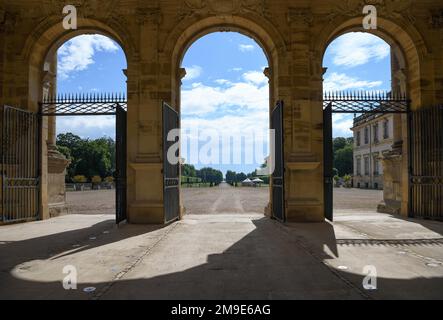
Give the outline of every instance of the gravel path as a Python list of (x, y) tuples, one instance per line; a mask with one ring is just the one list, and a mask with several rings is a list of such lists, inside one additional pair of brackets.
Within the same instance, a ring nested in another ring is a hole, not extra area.
[(253, 213), (264, 214), (266, 208), (269, 202), (269, 188), (264, 187), (258, 188), (254, 188), (242, 187), (234, 188), (226, 184), (223, 184), (218, 187), (210, 188), (186, 188), (182, 189), (182, 202), (186, 209), (186, 214), (248, 214)]
[[(256, 188), (242, 187), (234, 188), (226, 184), (223, 184), (218, 187), (208, 188), (182, 188), (182, 202), (187, 210), (187, 214), (245, 214), (254, 213), (263, 214), (269, 202), (270, 196), (270, 190), (266, 187)], [(115, 214), (115, 190), (104, 190), (102, 191), (68, 192), (67, 197), (68, 209), (70, 214)], [(360, 212), (364, 211), (369, 213), (376, 212), (377, 206), (383, 199), (383, 191), (371, 190), (347, 189), (342, 188), (340, 189), (334, 189), (334, 210), (336, 214), (345, 213), (352, 211)]]

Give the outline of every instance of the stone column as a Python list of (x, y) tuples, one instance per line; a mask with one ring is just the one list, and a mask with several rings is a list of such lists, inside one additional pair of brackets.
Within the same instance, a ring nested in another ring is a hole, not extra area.
[[(382, 161), (384, 172), (383, 176), (384, 194), (383, 200), (378, 207), (378, 211), (383, 213), (398, 214), (407, 214), (407, 195), (404, 199), (402, 195), (408, 188), (408, 182), (404, 178), (403, 171), (408, 169), (408, 152), (406, 142), (408, 138), (408, 122), (407, 115), (399, 114), (395, 114), (389, 118), (390, 122), (389, 125), (394, 127), (388, 132), (393, 135), (393, 142), (392, 151), (383, 153)], [(406, 96), (407, 78), (404, 60), (400, 48), (395, 44), (391, 44), (391, 60), (392, 94), (400, 96)]]
[[(56, 117), (48, 117), (47, 122), (47, 135), (48, 171), (48, 181), (47, 185), (49, 212), (50, 217), (54, 217), (60, 215), (67, 214), (65, 181), (66, 177), (66, 170), (70, 163), (70, 161), (66, 159), (66, 157), (57, 150), (56, 141), (56, 137), (57, 133), (56, 128)], [(56, 53), (46, 61), (43, 73), (43, 99), (56, 96), (57, 86), (57, 53)]]
[(140, 49), (139, 56), (128, 63), (128, 181), (128, 222), (135, 224), (147, 223), (152, 224), (164, 224), (164, 219), (162, 158), (161, 111), (162, 100), (171, 103), (170, 85), (170, 64), (165, 63), (165, 59), (160, 56), (158, 47), (159, 27), (162, 17), (158, 7), (139, 8), (135, 18), (138, 24)]
[(280, 76), (279, 86), (287, 87), (279, 91), (284, 92), (289, 89), (288, 98), (285, 102), (285, 145), (287, 216), (287, 221), (314, 222), (324, 221), (323, 191), (323, 170), (322, 166), (323, 148), (323, 136), (322, 123), (323, 119), (322, 96), (322, 75), (323, 71), (320, 53), (312, 51), (310, 46), (311, 34), (310, 29), (313, 18), (311, 10), (307, 8), (290, 8), (288, 14), (288, 23), (290, 27), (290, 55), (289, 66), (281, 65), (280, 73), (286, 75), (285, 69), (289, 71), (288, 77)]

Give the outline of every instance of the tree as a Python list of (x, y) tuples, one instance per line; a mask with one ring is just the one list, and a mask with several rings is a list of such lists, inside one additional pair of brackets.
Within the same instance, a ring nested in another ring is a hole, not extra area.
[(234, 185), (236, 181), (236, 179), (237, 173), (233, 171), (227, 171), (226, 178), (226, 182), (232, 185)]
[(204, 168), (202, 169), (197, 171), (197, 177), (202, 179), (203, 183), (213, 183), (211, 184), (219, 185), (223, 180), (223, 174), (221, 171), (213, 169), (214, 168)]
[(335, 138), (333, 141), (333, 150), (334, 154), (339, 150), (343, 149), (344, 148), (348, 145), (348, 142), (346, 138), (338, 137), (340, 138)]
[(84, 139), (71, 133), (57, 135), (57, 149), (71, 161), (70, 165), (67, 170), (67, 181), (72, 181), (75, 176), (82, 175), (88, 178), (99, 176), (103, 178), (108, 176), (112, 176), (115, 170), (115, 141), (110, 138), (102, 138), (94, 140)]
[(334, 139), (333, 143), (334, 161), (334, 174), (342, 177), (345, 175), (353, 173), (353, 160), (354, 138), (347, 138), (339, 137)]
[(84, 148), (80, 158), (77, 163), (76, 170), (77, 174), (84, 175), (88, 177), (92, 177), (96, 175), (103, 177), (105, 177), (112, 174), (112, 165), (111, 154), (105, 141), (100, 139), (92, 141), (87, 140), (84, 144)]
[(236, 176), (236, 182), (242, 182), (247, 179), (247, 175), (243, 173), (238, 173)]
[(334, 162), (335, 162), (335, 166), (341, 176), (347, 175), (353, 173), (353, 148), (351, 145), (347, 145), (346, 147), (336, 152)]
[(182, 176), (189, 177), (197, 177), (197, 172), (194, 166), (193, 165), (185, 164), (182, 167)]

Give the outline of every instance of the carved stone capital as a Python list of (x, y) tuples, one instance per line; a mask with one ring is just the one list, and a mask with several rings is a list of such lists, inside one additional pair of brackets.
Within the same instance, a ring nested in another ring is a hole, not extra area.
[(185, 68), (180, 68), (179, 71), (178, 75), (180, 80), (184, 79), (187, 74), (187, 72)]
[(266, 77), (270, 80), (272, 75), (272, 72), (270, 68), (268, 67), (267, 66), (264, 70), (264, 72), (263, 72)]

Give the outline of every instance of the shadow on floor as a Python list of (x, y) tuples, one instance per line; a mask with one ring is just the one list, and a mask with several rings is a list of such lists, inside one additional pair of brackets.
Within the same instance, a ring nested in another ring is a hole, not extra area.
[[(147, 225), (127, 225), (115, 226), (115, 217), (110, 217), (110, 219), (85, 228), (78, 229), (52, 234), (45, 236), (20, 241), (4, 242), (0, 247), (0, 270), (4, 272), (11, 269), (20, 264), (29, 261), (36, 260), (57, 259), (67, 256), (76, 254), (88, 250), (107, 245), (144, 234), (152, 232), (163, 228), (163, 226)], [(97, 239), (94, 241), (90, 241), (91, 236)], [(101, 236), (106, 232), (106, 237)]]
[[(9, 271), (19, 263), (37, 259), (48, 259), (49, 257), (34, 248), (60, 242), (59, 253), (63, 253), (63, 246), (78, 237), (85, 238), (110, 227), (108, 222), (100, 223), (90, 228), (79, 230), (3, 245), (1, 256), (10, 255), (6, 268), (3, 260), (1, 266), (3, 276), (8, 273), (7, 289), (0, 291), (1, 299), (176, 299), (186, 300), (195, 299), (331, 299), (363, 299), (368, 297), (357, 288), (344, 281), (345, 277), (355, 283), (361, 282), (361, 276), (349, 273), (333, 271), (322, 263), (323, 257), (315, 257), (316, 249), (307, 248), (288, 232), (282, 232), (282, 227), (275, 222), (265, 218), (253, 221), (256, 228), (222, 253), (209, 255), (206, 263), (178, 272), (152, 273), (155, 268), (148, 254), (139, 265), (116, 282), (92, 283), (82, 283), (77, 291), (67, 291), (62, 288), (61, 281), (40, 283), (14, 278)], [(442, 277), (418, 278), (408, 280), (386, 279), (378, 279), (380, 291), (372, 295), (377, 298), (426, 299), (443, 299), (443, 274)], [(92, 244), (81, 251), (130, 238), (143, 233), (148, 233), (158, 229), (157, 227), (137, 226), (126, 226), (111, 236)], [(322, 236), (319, 242), (337, 252), (333, 227), (329, 224), (305, 225), (307, 229), (315, 227)], [(91, 286), (97, 288), (94, 295), (85, 294), (82, 290)], [(181, 242), (168, 244), (179, 248)], [(169, 269), (177, 261), (164, 266)]]

